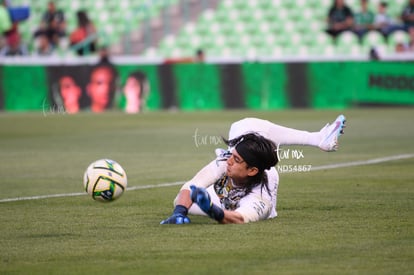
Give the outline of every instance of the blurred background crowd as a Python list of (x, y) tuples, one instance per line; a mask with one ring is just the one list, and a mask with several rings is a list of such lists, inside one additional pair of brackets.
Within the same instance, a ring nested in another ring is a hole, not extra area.
[(358, 56), (367, 54), (373, 49), (382, 54), (391, 54), (407, 52), (414, 52), (414, 0), (395, 0), (391, 1), (371, 0), (253, 0), (246, 1), (230, 0), (87, 0), (57, 1), (41, 0), (32, 1), (22, 0), (2, 0), (0, 8), (0, 56), (59, 56), (76, 55), (81, 56), (97, 54), (100, 48), (105, 48), (113, 55), (135, 55), (145, 57), (154, 57), (173, 58), (193, 55), (196, 49), (205, 49), (210, 56), (220, 57), (237, 56), (241, 57), (316, 56)]

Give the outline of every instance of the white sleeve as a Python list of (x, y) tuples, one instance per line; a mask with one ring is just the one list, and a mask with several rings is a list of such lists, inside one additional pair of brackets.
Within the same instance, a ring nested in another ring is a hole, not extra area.
[(226, 161), (222, 161), (214, 160), (208, 164), (204, 167), (190, 180), (185, 183), (181, 188), (181, 190), (185, 189), (190, 190), (190, 185), (194, 185), (198, 187), (202, 187), (206, 188), (213, 184), (225, 173), (227, 165)]
[(270, 192), (268, 192), (265, 188), (263, 189), (259, 186), (255, 187), (250, 194), (240, 200), (239, 207), (235, 210), (243, 216), (245, 223), (254, 222), (267, 219), (277, 217), (276, 206), (277, 196), (279, 177), (276, 170), (273, 166), (270, 170), (266, 170), (268, 178), (268, 185)]
[(270, 215), (272, 211), (272, 206), (271, 202), (262, 196), (258, 195), (253, 192), (240, 200), (240, 206), (235, 211), (242, 215), (244, 219), (244, 223), (254, 222), (267, 219)]

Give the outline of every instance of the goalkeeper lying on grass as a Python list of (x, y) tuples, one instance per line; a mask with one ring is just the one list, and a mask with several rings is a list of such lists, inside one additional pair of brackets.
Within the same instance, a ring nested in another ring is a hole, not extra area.
[(232, 123), (229, 134), (229, 140), (224, 140), (229, 149), (216, 151), (218, 157), (203, 168), (189, 181), (184, 184), (174, 202), (175, 208), (172, 215), (160, 224), (180, 224), (191, 223), (188, 214), (201, 215), (207, 215), (220, 223), (247, 223), (277, 217), (276, 204), (279, 176), (274, 166), (278, 163), (277, 149), (279, 145), (306, 145), (318, 147), (325, 151), (336, 151), (338, 147), (338, 138), (343, 132), (345, 125), (345, 117), (341, 114), (332, 124), (328, 124), (318, 132), (308, 132), (285, 127), (264, 120), (253, 118), (248, 118)]

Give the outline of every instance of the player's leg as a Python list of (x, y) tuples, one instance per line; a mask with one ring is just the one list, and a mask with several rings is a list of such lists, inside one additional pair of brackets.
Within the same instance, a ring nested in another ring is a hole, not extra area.
[(332, 124), (328, 124), (319, 131), (317, 132), (311, 132), (290, 128), (273, 123), (269, 121), (255, 118), (246, 118), (238, 121), (232, 124), (229, 133), (229, 139), (232, 139), (248, 132), (256, 132), (271, 140), (278, 145), (306, 145), (318, 147), (325, 151), (336, 151), (338, 147), (338, 137), (343, 133), (343, 129), (345, 126), (345, 117), (341, 114)]

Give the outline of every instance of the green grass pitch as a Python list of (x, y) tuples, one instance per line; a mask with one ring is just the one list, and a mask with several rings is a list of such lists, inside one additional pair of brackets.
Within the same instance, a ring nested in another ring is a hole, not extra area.
[[(340, 111), (295, 110), (268, 112), (241, 111), (213, 112), (156, 112), (134, 115), (111, 112), (99, 115), (86, 113), (73, 116), (51, 111), (43, 113), (0, 113), (0, 246), (0, 274), (412, 274), (414, 269), (414, 129), (412, 108), (385, 108), (381, 109), (355, 109)], [(342, 111), (347, 117), (347, 127), (338, 152), (328, 153), (310, 147), (292, 146), (284, 148), (285, 156), (280, 165), (309, 166), (315, 171), (303, 172), (281, 173), (278, 198), (278, 217), (272, 220), (242, 225), (220, 225), (204, 217), (191, 216), (192, 223), (184, 226), (159, 225), (160, 221), (171, 214), (173, 200), (182, 182), (188, 179), (204, 165), (214, 158), (214, 149), (223, 146), (219, 136), (226, 136), (231, 122), (249, 116), (264, 118), (287, 126), (311, 131), (315, 131), (334, 119)], [(82, 176), (87, 166), (93, 161), (101, 158), (110, 158), (119, 162), (127, 172), (129, 190), (117, 201), (107, 204), (94, 201), (83, 192)], [(365, 161), (394, 157), (397, 159), (370, 164)], [(331, 169), (322, 166), (342, 164), (346, 167)]]

